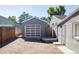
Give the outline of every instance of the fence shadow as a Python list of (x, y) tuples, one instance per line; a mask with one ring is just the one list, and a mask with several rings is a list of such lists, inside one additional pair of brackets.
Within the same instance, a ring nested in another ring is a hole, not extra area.
[(0, 48), (1, 48), (11, 43), (17, 39), (17, 37), (10, 39), (5, 42), (4, 41), (1, 45), (0, 43)]

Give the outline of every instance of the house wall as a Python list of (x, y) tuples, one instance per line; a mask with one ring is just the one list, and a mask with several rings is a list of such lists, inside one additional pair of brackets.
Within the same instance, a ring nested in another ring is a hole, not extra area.
[(76, 40), (73, 36), (73, 29), (71, 28), (73, 28), (72, 24), (75, 22), (79, 22), (79, 15), (74, 17), (66, 23), (66, 46), (72, 50), (78, 53), (79, 53), (79, 41)]
[(57, 37), (57, 32), (58, 28), (57, 30), (57, 24), (58, 24), (63, 20), (56, 18), (58, 17), (53, 16), (52, 20), (50, 22), (50, 26), (52, 29), (52, 37), (53, 35), (53, 31), (54, 29)]
[(61, 43), (64, 44), (66, 43), (65, 39), (66, 41), (66, 27), (65, 23), (62, 27), (62, 31), (61, 29), (62, 34), (60, 35), (62, 35), (61, 39)]
[(58, 42), (62, 43), (60, 44), (65, 44), (66, 42), (65, 43), (66, 35), (66, 25), (61, 26), (63, 27), (58, 27)]
[(15, 28), (15, 32), (16, 36), (20, 36), (18, 35), (22, 34), (22, 24), (16, 24)]
[(62, 32), (62, 28), (60, 27), (58, 27), (58, 42), (62, 43), (61, 42), (61, 40), (62, 34), (61, 36)]
[(21, 28), (16, 27), (15, 30), (16, 37), (17, 36), (19, 36), (22, 32)]

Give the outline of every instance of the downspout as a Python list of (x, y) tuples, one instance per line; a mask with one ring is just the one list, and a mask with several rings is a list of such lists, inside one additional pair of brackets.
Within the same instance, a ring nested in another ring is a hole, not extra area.
[(57, 27), (57, 41), (58, 39), (58, 25)]

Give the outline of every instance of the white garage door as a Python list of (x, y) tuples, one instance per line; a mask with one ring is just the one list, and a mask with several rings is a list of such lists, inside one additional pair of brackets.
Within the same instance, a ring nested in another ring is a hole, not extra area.
[(30, 25), (25, 25), (25, 37), (30, 38), (40, 38), (41, 36), (41, 26), (38, 24), (28, 24)]

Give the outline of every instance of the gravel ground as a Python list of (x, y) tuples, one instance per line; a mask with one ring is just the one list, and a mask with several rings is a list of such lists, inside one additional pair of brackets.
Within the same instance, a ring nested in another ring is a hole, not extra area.
[(0, 49), (0, 53), (3, 54), (61, 54), (62, 52), (53, 44), (42, 43), (34, 42), (25, 41), (21, 38), (18, 38), (18, 39), (11, 43), (1, 48)]

